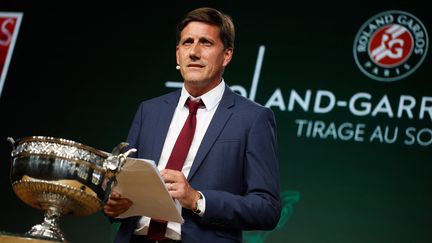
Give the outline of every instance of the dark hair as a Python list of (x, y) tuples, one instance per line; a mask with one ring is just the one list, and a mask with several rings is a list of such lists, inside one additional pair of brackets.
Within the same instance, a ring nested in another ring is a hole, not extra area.
[(207, 7), (204, 7), (193, 10), (186, 14), (182, 21), (178, 24), (177, 29), (177, 45), (179, 44), (181, 31), (185, 28), (187, 24), (193, 21), (202, 22), (219, 27), (220, 31), (220, 38), (223, 42), (224, 48), (234, 48), (235, 30), (233, 22), (230, 16), (215, 9)]

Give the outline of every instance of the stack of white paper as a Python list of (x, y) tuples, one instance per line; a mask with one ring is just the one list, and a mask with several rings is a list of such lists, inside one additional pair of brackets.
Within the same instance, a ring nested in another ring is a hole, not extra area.
[(181, 208), (179, 204), (176, 204), (169, 194), (156, 166), (154, 161), (134, 158), (127, 158), (121, 170), (117, 176), (117, 183), (113, 186), (112, 190), (118, 192), (125, 198), (129, 198), (134, 204), (124, 213), (119, 216), (119, 218), (123, 218), (133, 216), (143, 216), (181, 223), (183, 223), (183, 219), (181, 215)]

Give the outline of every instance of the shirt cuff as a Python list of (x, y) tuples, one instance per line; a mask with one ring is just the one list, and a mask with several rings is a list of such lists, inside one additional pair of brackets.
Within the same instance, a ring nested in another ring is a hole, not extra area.
[(206, 203), (204, 195), (199, 191), (198, 192), (200, 193), (201, 197), (202, 198), (198, 199), (197, 204), (197, 208), (194, 212), (200, 216), (201, 218), (204, 215), (206, 207)]

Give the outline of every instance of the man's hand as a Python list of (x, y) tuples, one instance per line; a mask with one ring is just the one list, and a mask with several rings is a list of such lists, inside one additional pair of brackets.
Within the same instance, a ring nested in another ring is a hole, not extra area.
[(193, 189), (190, 185), (182, 172), (180, 171), (168, 169), (161, 170), (161, 175), (171, 196), (172, 197), (178, 200), (182, 207), (192, 210), (196, 210), (196, 203), (200, 196), (199, 192)]
[(104, 208), (104, 212), (106, 215), (114, 218), (118, 216), (128, 210), (132, 205), (132, 201), (127, 198), (122, 198), (120, 194), (116, 192), (112, 191), (110, 195), (108, 201), (105, 203)]

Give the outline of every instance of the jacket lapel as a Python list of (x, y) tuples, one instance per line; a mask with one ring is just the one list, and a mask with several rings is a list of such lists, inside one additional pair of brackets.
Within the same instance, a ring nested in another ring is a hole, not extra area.
[(203, 138), (202, 142), (198, 150), (190, 171), (188, 176), (188, 180), (190, 180), (196, 172), (202, 163), (205, 157), (215, 142), (217, 138), (225, 126), (225, 125), (233, 113), (228, 109), (234, 105), (234, 92), (227, 86), (225, 86), (224, 94), (208, 128), (206, 133)]
[(165, 98), (163, 105), (166, 105), (166, 108), (159, 109), (159, 115), (157, 123), (155, 129), (157, 135), (155, 137), (153, 149), (153, 157), (155, 160), (156, 166), (159, 162), (159, 161), (165, 140), (167, 133), (179, 99), (180, 95), (180, 90)]

